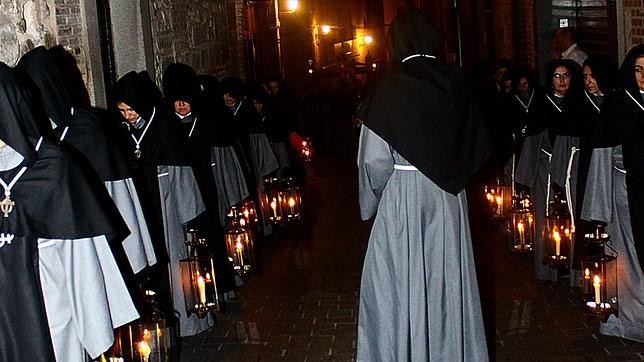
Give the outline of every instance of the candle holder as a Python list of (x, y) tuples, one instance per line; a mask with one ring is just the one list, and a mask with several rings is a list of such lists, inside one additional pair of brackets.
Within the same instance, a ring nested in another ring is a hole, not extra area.
[(491, 218), (495, 220), (500, 220), (505, 218), (508, 211), (511, 207), (512, 203), (512, 195), (511, 186), (505, 185), (501, 177), (497, 177), (495, 180), (484, 185), (484, 193), (489, 205)]
[(284, 179), (280, 187), (280, 194), (282, 202), (281, 209), (282, 209), (283, 217), (286, 221), (292, 221), (301, 219), (302, 199), (300, 188), (296, 185), (293, 177), (289, 177)]
[(101, 362), (128, 362), (132, 361), (149, 362), (155, 361), (160, 362), (169, 361), (171, 356), (170, 351), (175, 342), (175, 336), (173, 332), (173, 328), (168, 326), (163, 314), (159, 312), (158, 308), (154, 299), (154, 292), (150, 291), (146, 291), (145, 296), (145, 310), (149, 315), (145, 318), (120, 327), (115, 330), (115, 334), (114, 343), (109, 350), (102, 354), (100, 358)]
[(300, 154), (304, 162), (311, 162), (313, 158), (313, 147), (310, 138), (303, 138), (301, 142), (301, 145)]
[(283, 218), (283, 205), (285, 204), (280, 193), (280, 187), (281, 181), (276, 177), (265, 177), (264, 182), (261, 200), (262, 211), (266, 221), (275, 224), (282, 222)]
[(254, 261), (254, 247), (252, 237), (248, 230), (240, 225), (238, 220), (233, 219), (229, 221), (228, 227), (225, 233), (225, 238), (227, 249), (229, 259), (233, 265), (233, 269), (241, 276), (245, 275), (253, 269)]
[(513, 197), (512, 207), (509, 212), (510, 217), (509, 218), (508, 228), (510, 237), (510, 252), (522, 254), (530, 252), (533, 250), (533, 246), (535, 233), (535, 225), (531, 200), (529, 194), (523, 192), (518, 196)]
[(617, 266), (618, 252), (605, 242), (604, 247), (604, 252), (600, 255), (583, 257), (581, 261), (582, 278), (581, 282), (584, 302), (587, 310), (605, 323), (611, 314), (618, 316), (618, 291)]
[(185, 306), (187, 315), (195, 314), (198, 318), (202, 319), (206, 317), (209, 312), (219, 312), (219, 304), (217, 287), (215, 279), (215, 275), (214, 260), (211, 254), (203, 256), (198, 256), (194, 255), (180, 261), (180, 265)]
[(546, 218), (545, 258), (544, 263), (555, 269), (561, 266), (569, 267), (570, 261), (571, 249), (574, 231), (571, 224), (571, 218), (568, 210), (566, 201), (556, 197), (554, 201), (549, 204), (549, 212)]

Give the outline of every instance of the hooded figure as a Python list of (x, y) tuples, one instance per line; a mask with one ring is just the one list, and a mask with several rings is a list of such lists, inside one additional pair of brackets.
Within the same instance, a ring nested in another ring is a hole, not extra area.
[(232, 116), (224, 104), (222, 97), (222, 88), (216, 77), (209, 75), (199, 75), (200, 97), (203, 102), (204, 111), (208, 114), (207, 120), (211, 125), (213, 145), (211, 155), (211, 163), (217, 186), (219, 201), (219, 211), (221, 226), (225, 225), (225, 217), (231, 207), (236, 205), (249, 196), (248, 186), (242, 165), (233, 147), (237, 143), (234, 133), (230, 128), (233, 127)]
[(172, 63), (165, 69), (163, 81), (165, 100), (169, 107), (170, 119), (179, 126), (181, 132), (174, 135), (183, 143), (187, 150), (199, 189), (206, 205), (207, 211), (194, 225), (197, 229), (205, 231), (208, 236), (210, 249), (215, 257), (216, 274), (218, 291), (224, 293), (231, 292), (234, 288), (233, 268), (229, 261), (221, 223), (220, 206), (217, 183), (214, 175), (211, 156), (213, 143), (211, 126), (215, 125), (209, 120), (213, 115), (209, 114), (203, 103), (198, 101), (199, 95), (199, 85), (196, 72), (189, 66), (179, 63)]
[(604, 334), (644, 342), (644, 256), (644, 147), (644, 45), (638, 45), (629, 52), (620, 69), (621, 87), (603, 104), (601, 123), (592, 140), (594, 148), (590, 164), (581, 218), (588, 220), (597, 220), (607, 223), (606, 230), (611, 238), (611, 245), (618, 253), (617, 266), (619, 314), (610, 316), (607, 322), (600, 325), (600, 332)]
[(0, 307), (0, 361), (34, 360), (45, 361), (83, 361), (87, 353), (95, 359), (114, 343), (113, 329), (139, 318), (109, 247), (108, 242), (120, 235), (102, 201), (75, 160), (52, 142), (40, 136), (38, 127), (41, 117), (46, 117), (40, 105), (31, 103), (32, 95), (4, 63), (0, 63), (0, 177), (3, 182), (4, 193), (0, 223), (0, 273), (11, 278), (0, 278), (0, 293), (3, 297)]
[(28, 76), (37, 90), (51, 124), (50, 133), (60, 143), (77, 152), (104, 184), (120, 215), (126, 223), (127, 233), (125, 233), (122, 245), (133, 273), (138, 273), (147, 266), (156, 263), (152, 242), (133, 181), (123, 155), (116, 145), (109, 143), (103, 126), (98, 118), (88, 111), (72, 107), (62, 78), (48, 51), (43, 47), (38, 47), (25, 54), (18, 63), (17, 68)]
[(130, 158), (130, 166), (134, 175), (134, 181), (142, 201), (143, 210), (152, 235), (155, 251), (160, 261), (158, 266), (153, 272), (150, 287), (157, 292), (157, 299), (166, 317), (179, 316), (179, 331), (181, 336), (190, 336), (201, 332), (215, 324), (212, 316), (200, 320), (194, 315), (188, 317), (185, 306), (180, 261), (188, 257), (184, 227), (206, 210), (195, 179), (186, 145), (176, 135), (182, 132), (180, 126), (171, 120), (159, 101), (159, 91), (146, 72), (129, 72), (116, 83), (112, 106), (120, 113), (119, 117), (124, 124), (121, 142)]
[[(546, 90), (541, 107), (536, 109), (528, 118), (526, 133), (515, 175), (516, 182), (529, 187), (533, 203), (536, 230), (544, 230), (549, 199), (555, 196), (568, 200), (567, 196), (574, 195), (574, 190), (567, 194), (564, 189), (568, 179), (568, 166), (571, 161), (575, 170), (578, 157), (572, 149), (579, 149), (579, 140), (576, 133), (577, 116), (575, 106), (581, 91), (581, 79), (578, 65), (570, 60), (553, 60), (547, 65), (546, 82)], [(557, 270), (543, 263), (545, 259), (545, 244), (543, 232), (536, 232), (534, 244), (534, 269), (536, 279), (553, 281), (558, 278)]]
[(464, 75), (457, 67), (440, 63), (432, 54), (443, 38), (419, 11), (409, 11), (391, 22), (389, 38), (393, 70), (376, 83), (358, 114), (363, 121), (358, 155), (360, 208), (362, 219), (375, 218), (365, 259), (361, 283), (357, 359), (361, 361), (393, 360), (402, 361), (452, 360), (487, 361), (488, 357), (470, 236), (465, 185), (492, 152), (492, 141), (473, 101), (472, 90)]

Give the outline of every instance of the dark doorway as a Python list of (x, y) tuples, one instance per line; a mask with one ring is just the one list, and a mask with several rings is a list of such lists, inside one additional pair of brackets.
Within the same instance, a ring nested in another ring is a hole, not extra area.
[(113, 46), (112, 29), (109, 0), (96, 0), (98, 26), (100, 41), (100, 46), (102, 66), (106, 95), (112, 94), (112, 89), (116, 82), (117, 78), (116, 66)]

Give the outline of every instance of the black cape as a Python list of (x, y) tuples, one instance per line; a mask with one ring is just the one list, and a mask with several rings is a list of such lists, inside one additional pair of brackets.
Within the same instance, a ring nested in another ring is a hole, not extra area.
[[(216, 181), (213, 172), (211, 162), (211, 154), (213, 143), (211, 139), (212, 130), (209, 126), (208, 109), (200, 109), (198, 79), (195, 71), (188, 66), (180, 63), (171, 63), (164, 72), (163, 87), (169, 114), (169, 121), (174, 123), (181, 131), (173, 135), (183, 144), (187, 152), (195, 177), (198, 186), (207, 209), (206, 213), (195, 223), (200, 230), (204, 230), (208, 233), (209, 246), (215, 257), (217, 284), (220, 292), (227, 292), (234, 289), (234, 277), (232, 265), (229, 261), (222, 228), (220, 223), (219, 204)], [(191, 115), (182, 120), (174, 111), (173, 105), (178, 99), (191, 104)]]
[[(38, 238), (55, 239), (77, 239), (106, 235), (109, 240), (116, 234), (116, 230), (109, 222), (108, 214), (78, 165), (62, 150), (46, 139), (38, 138), (37, 119), (44, 113), (33, 111), (38, 108), (30, 103), (31, 96), (8, 66), (0, 62), (0, 139), (25, 158), (22, 164), (13, 169), (0, 172), (0, 176), (7, 181), (12, 179), (24, 165), (28, 167), (11, 190), (11, 199), (15, 201), (15, 206), (7, 218), (0, 217), (0, 232), (16, 236), (10, 244), (5, 242), (0, 249), (0, 274), (11, 277), (0, 278), (0, 295), (6, 296), (0, 304), (0, 361), (54, 361), (54, 355), (39, 282), (37, 244)], [(41, 147), (36, 151), (39, 142)]]
[(463, 190), (470, 179), (491, 154), (493, 147), (489, 133), (474, 101), (471, 87), (461, 70), (454, 66), (441, 63), (431, 58), (417, 57), (402, 63), (405, 57), (415, 54), (431, 54), (443, 39), (436, 29), (428, 23), (420, 12), (410, 11), (393, 22), (390, 27), (390, 46), (393, 61), (397, 63), (393, 70), (380, 79), (365, 100), (359, 112), (359, 118), (421, 172), (445, 191), (456, 194)]

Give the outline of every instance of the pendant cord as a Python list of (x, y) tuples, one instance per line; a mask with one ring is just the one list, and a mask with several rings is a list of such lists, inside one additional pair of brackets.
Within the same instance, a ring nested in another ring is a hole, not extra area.
[(0, 184), (3, 186), (4, 190), (4, 194), (6, 198), (9, 198), (11, 194), (11, 190), (18, 180), (24, 173), (27, 169), (27, 166), (23, 166), (20, 170), (8, 184), (0, 177)]
[(640, 108), (644, 111), (644, 106), (633, 97), (628, 90), (625, 89), (626, 94), (632, 99), (632, 101), (636, 103), (639, 107)]
[(131, 133), (130, 135), (135, 142), (137, 151), (139, 148), (140, 150), (140, 143), (141, 143), (153, 120), (155, 116), (156, 109), (157, 108), (153, 107), (153, 111), (149, 121), (141, 135), (138, 139)]
[(580, 149), (576, 147), (572, 147), (567, 169), (565, 189), (566, 189), (566, 194), (568, 205), (568, 207), (571, 219), (571, 232), (574, 233), (575, 231), (575, 223), (574, 212), (572, 202), (572, 192), (570, 182), (572, 175), (572, 168), (575, 155)]
[(526, 114), (528, 111), (530, 106), (533, 99), (534, 93), (534, 89), (533, 89), (529, 99), (527, 105), (521, 100), (519, 96), (515, 94), (515, 98), (519, 101), (526, 111)]
[(562, 112), (561, 108), (551, 99), (549, 95), (546, 95), (546, 97), (555, 107), (560, 113)]
[(234, 116), (236, 116), (242, 104), (243, 100), (241, 100), (236, 108), (233, 113)]
[(597, 111), (599, 113), (601, 113), (601, 111), (600, 109), (595, 103), (592, 99), (587, 91), (584, 91), (585, 94), (587, 98), (591, 103)]
[(193, 122), (193, 124), (189, 133), (188, 137), (189, 139), (192, 135), (196, 125), (198, 119), (196, 116)]

